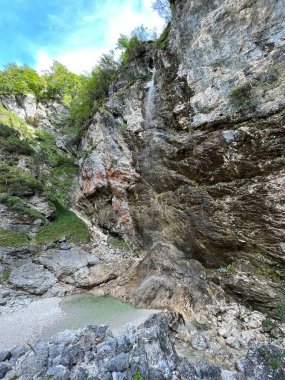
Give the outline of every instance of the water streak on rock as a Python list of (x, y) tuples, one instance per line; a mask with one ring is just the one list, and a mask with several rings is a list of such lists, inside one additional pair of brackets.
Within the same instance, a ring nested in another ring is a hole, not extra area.
[(152, 77), (148, 84), (148, 90), (145, 107), (145, 125), (146, 129), (150, 128), (152, 124), (153, 118), (153, 110), (155, 91), (155, 86), (154, 82), (155, 74), (156, 71), (154, 67), (151, 71), (152, 73)]

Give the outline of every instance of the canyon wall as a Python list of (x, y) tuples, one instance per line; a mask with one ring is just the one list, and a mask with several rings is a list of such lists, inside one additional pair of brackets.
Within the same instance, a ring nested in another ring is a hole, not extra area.
[(282, 301), (284, 285), (285, 244), (284, 227), (285, 174), (284, 165), (284, 109), (285, 9), (283, 0), (276, 1), (172, 0), (173, 18), (170, 26), (156, 43), (146, 43), (145, 51), (124, 70), (110, 89), (109, 99), (93, 117), (79, 150), (81, 170), (80, 187), (76, 193), (77, 208), (96, 225), (114, 236), (119, 236), (148, 252), (133, 276), (137, 287), (132, 298), (144, 296), (146, 302), (162, 305), (155, 295), (163, 288), (164, 297), (175, 300), (177, 284), (185, 285), (184, 302), (194, 297), (197, 288), (208, 303), (214, 287), (221, 285), (228, 295), (256, 307), (271, 307)]

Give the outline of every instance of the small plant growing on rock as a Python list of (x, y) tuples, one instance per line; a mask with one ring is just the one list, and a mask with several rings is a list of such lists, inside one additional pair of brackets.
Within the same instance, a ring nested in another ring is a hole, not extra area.
[(115, 248), (117, 248), (121, 250), (128, 251), (130, 250), (130, 245), (129, 247), (128, 243), (121, 239), (117, 237), (111, 236), (109, 236), (108, 239), (108, 244), (109, 244)]
[(260, 347), (258, 350), (259, 355), (265, 359), (269, 364), (272, 369), (275, 370), (279, 369), (283, 362), (285, 358), (285, 351), (277, 352), (275, 352), (265, 347)]
[(232, 89), (230, 93), (229, 94), (230, 100), (233, 106), (237, 108), (249, 108), (252, 104), (252, 85), (249, 81), (245, 83)]
[(234, 268), (232, 264), (229, 264), (229, 265), (222, 267), (221, 266), (218, 270), (218, 272), (223, 274), (225, 275), (229, 275), (233, 273), (234, 272)]
[(268, 333), (271, 339), (273, 340), (283, 336), (284, 335), (279, 325), (285, 322), (285, 301), (283, 301), (272, 311), (271, 315), (266, 318), (262, 323), (263, 331)]
[(138, 371), (133, 378), (133, 380), (143, 380), (143, 379), (139, 371)]
[(281, 323), (285, 323), (285, 300), (283, 300), (283, 302), (279, 304), (276, 308), (273, 313), (273, 317), (277, 319)]
[(128, 125), (125, 123), (118, 125), (118, 127), (120, 130), (125, 131), (128, 129)]
[(4, 270), (3, 274), (2, 275), (2, 280), (3, 282), (7, 282), (9, 279), (11, 271), (11, 268), (6, 267)]

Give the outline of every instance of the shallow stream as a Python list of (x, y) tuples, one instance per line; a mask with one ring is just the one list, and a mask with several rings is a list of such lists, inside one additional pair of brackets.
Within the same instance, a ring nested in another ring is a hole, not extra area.
[(153, 314), (154, 310), (136, 309), (131, 305), (120, 300), (110, 296), (100, 297), (87, 293), (83, 293), (60, 298), (56, 297), (41, 299), (32, 302), (27, 306), (21, 308), (9, 314), (0, 316), (0, 349), (12, 347), (17, 344), (25, 344), (36, 339), (46, 339), (64, 330), (76, 330), (91, 324), (104, 324), (109, 326), (114, 331), (118, 331), (128, 324), (137, 325), (143, 322), (149, 315)]

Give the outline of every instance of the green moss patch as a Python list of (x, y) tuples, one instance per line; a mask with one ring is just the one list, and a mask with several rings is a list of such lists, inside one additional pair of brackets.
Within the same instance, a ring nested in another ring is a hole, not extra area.
[(33, 218), (38, 219), (45, 219), (42, 214), (38, 211), (32, 208), (26, 206), (22, 200), (22, 199), (16, 196), (9, 196), (6, 194), (0, 194), (0, 202), (4, 203), (5, 204), (12, 210), (19, 212), (20, 214), (27, 215)]
[[(13, 112), (6, 110), (2, 104), (0, 104), (0, 136), (4, 137), (6, 136), (2, 134), (8, 131), (9, 129), (14, 131), (18, 133), (17, 134), (21, 136), (21, 138), (29, 141), (33, 141), (34, 140), (35, 132), (34, 128), (29, 126), (21, 119), (16, 115)], [(9, 133), (7, 137), (13, 134), (14, 133)]]
[(13, 136), (13, 135), (6, 138), (0, 137), (0, 150), (4, 152), (16, 154), (30, 155), (34, 155), (34, 151), (30, 144), (26, 141), (25, 140), (21, 140), (18, 136)]
[(4, 271), (2, 275), (2, 280), (3, 282), (7, 282), (9, 280), (11, 271), (11, 268), (7, 267), (4, 269)]
[(114, 247), (125, 251), (129, 251), (130, 249), (130, 245), (129, 247), (128, 243), (121, 239), (117, 237), (109, 236), (108, 239), (108, 244)]
[(169, 36), (170, 31), (171, 27), (171, 23), (169, 22), (160, 36), (156, 41), (155, 44), (155, 48), (161, 49), (165, 49), (167, 47)]
[(40, 228), (33, 242), (34, 245), (40, 245), (51, 242), (56, 241), (63, 236), (66, 236), (70, 242), (80, 242), (84, 243), (90, 241), (90, 234), (87, 226), (74, 212), (70, 211), (59, 203), (60, 202), (55, 201), (56, 210), (56, 214), (55, 219), (46, 226)]
[(41, 182), (36, 179), (31, 174), (23, 172), (20, 168), (11, 166), (4, 164), (0, 164), (0, 192), (8, 192), (14, 195), (24, 194), (26, 191), (30, 191), (35, 192), (36, 190), (41, 192), (43, 190), (43, 186)]
[(19, 247), (24, 246), (29, 244), (29, 240), (27, 234), (26, 234), (22, 232), (11, 231), (0, 228), (0, 246), (3, 247)]

